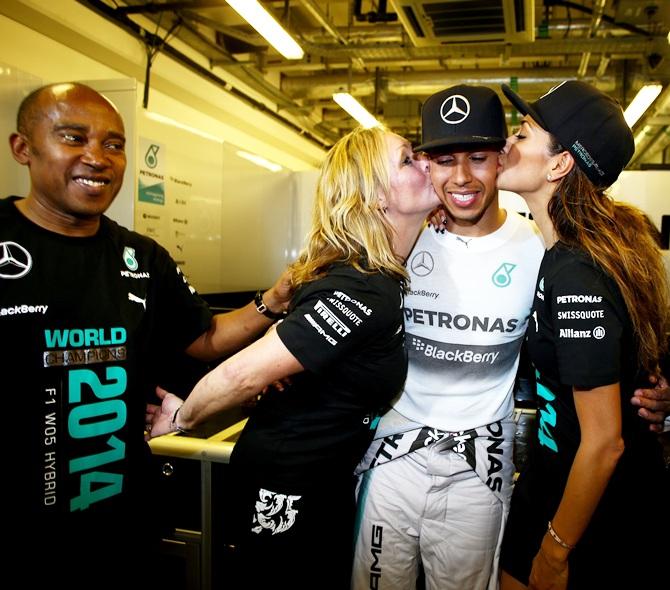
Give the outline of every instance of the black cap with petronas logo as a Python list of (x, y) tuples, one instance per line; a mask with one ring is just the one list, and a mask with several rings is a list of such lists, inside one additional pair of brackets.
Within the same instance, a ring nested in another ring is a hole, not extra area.
[(422, 108), (422, 142), (415, 151), (436, 152), (444, 148), (478, 146), (484, 145), (500, 148), (505, 144), (507, 133), (504, 110), (501, 101), (496, 92), (486, 87), (463, 85), (457, 85), (434, 94), (425, 101)]
[(528, 104), (507, 85), (502, 85), (503, 92), (522, 115), (528, 114), (544, 129), (553, 135), (573, 156), (577, 165), (596, 186), (606, 188), (615, 182), (623, 169), (633, 156), (635, 149), (633, 133), (624, 118), (622, 109), (618, 102), (591, 85), (580, 81), (564, 81), (534, 102)]

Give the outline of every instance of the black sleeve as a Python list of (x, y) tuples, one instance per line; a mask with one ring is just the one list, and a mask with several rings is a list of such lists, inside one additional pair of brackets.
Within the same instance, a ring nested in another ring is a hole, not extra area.
[(206, 303), (189, 283), (177, 265), (164, 248), (157, 246), (157, 250), (152, 279), (152, 302), (157, 307), (154, 319), (156, 331), (160, 338), (165, 338), (177, 350), (182, 351), (187, 347), (209, 328), (212, 320), (212, 313)]
[(614, 383), (620, 380), (621, 349), (624, 324), (627, 320), (627, 310), (616, 285), (595, 267), (582, 261), (577, 261), (561, 268), (552, 281), (551, 309), (560, 381), (566, 385), (587, 389)]
[(346, 355), (350, 354), (373, 337), (390, 338), (394, 330), (402, 330), (402, 317), (399, 312), (401, 301), (400, 287), (396, 281), (378, 275), (327, 277), (309, 284), (297, 294), (290, 315), (277, 326), (277, 333), (284, 344), (307, 370), (317, 373), (321, 372)]

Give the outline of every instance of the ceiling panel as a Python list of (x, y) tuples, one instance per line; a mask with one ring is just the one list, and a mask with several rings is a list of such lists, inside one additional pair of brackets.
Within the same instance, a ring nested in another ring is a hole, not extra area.
[[(206, 57), (211, 80), (220, 75), (222, 92), (231, 92), (231, 84), (223, 72), (238, 81), (238, 92), (253, 101), (262, 103), (326, 148), (356, 123), (331, 100), (332, 92), (348, 90), (379, 118), (397, 132), (418, 142), (420, 126), (420, 105), (431, 93), (460, 82), (484, 84), (498, 91), (500, 83), (514, 81), (523, 96), (533, 100), (564, 79), (582, 79), (598, 86), (626, 106), (640, 87), (648, 81), (670, 84), (670, 0), (399, 0), (293, 0), (261, 2), (301, 45), (306, 55), (299, 61), (284, 59), (222, 0), (147, 1), (143, 0), (79, 0), (126, 29), (129, 22), (142, 39), (174, 46), (170, 56), (179, 59), (178, 41)], [(670, 141), (668, 92), (664, 92), (635, 128), (636, 135), (644, 132), (645, 141), (639, 141), (635, 164), (662, 160)]]

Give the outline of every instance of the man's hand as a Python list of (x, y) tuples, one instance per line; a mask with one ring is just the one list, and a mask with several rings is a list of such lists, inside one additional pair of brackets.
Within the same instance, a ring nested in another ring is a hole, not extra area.
[(653, 388), (641, 389), (636, 390), (631, 400), (632, 405), (639, 406), (638, 415), (649, 422), (649, 429), (654, 432), (658, 433), (663, 432), (665, 418), (670, 414), (670, 388), (665, 376), (650, 376), (649, 380)]
[(285, 312), (293, 294), (292, 274), (290, 269), (286, 269), (271, 288), (266, 291), (263, 296), (264, 303), (272, 312), (277, 313)]

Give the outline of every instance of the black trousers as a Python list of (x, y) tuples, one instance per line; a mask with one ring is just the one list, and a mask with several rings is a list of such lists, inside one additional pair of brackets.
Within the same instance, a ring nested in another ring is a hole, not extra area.
[(353, 543), (353, 528), (355, 512), (354, 480), (350, 475), (306, 484), (302, 482), (291, 485), (276, 483), (238, 475), (230, 480), (227, 516), (229, 531), (226, 548), (233, 553), (232, 559), (228, 556), (228, 564), (234, 564), (234, 570), (225, 575), (227, 582), (234, 576), (239, 586), (249, 589), (284, 587), (295, 589), (317, 588), (325, 590), (346, 590), (350, 584)]

